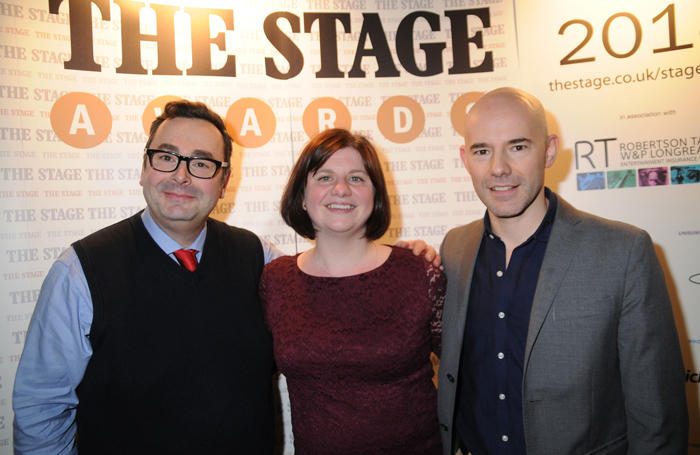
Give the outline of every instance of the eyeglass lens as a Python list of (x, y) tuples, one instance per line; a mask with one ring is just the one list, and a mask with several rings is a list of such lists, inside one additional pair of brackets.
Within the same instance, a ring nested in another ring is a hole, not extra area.
[[(188, 159), (188, 170), (193, 176), (203, 178), (210, 178), (217, 172), (217, 165), (213, 162), (205, 158), (194, 157)], [(175, 155), (165, 152), (158, 151), (151, 154), (151, 165), (156, 170), (164, 172), (171, 172), (175, 170), (182, 159)]]

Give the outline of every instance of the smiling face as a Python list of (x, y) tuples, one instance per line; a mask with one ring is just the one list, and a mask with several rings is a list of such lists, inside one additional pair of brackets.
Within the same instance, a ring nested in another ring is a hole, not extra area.
[[(154, 170), (146, 159), (140, 181), (150, 213), (156, 223), (172, 238), (184, 246), (189, 246), (188, 239), (196, 237), (204, 226), (208, 216), (215, 206), (219, 198), (223, 197), (228, 176), (223, 181), (220, 177), (221, 169), (213, 179), (201, 179), (193, 177), (189, 174), (186, 164), (182, 161), (174, 172), (162, 172)], [(221, 134), (214, 125), (206, 120), (178, 117), (166, 120), (160, 125), (151, 142), (150, 148), (176, 152), (183, 156), (199, 156), (224, 161), (224, 144)]]
[(372, 213), (374, 206), (374, 188), (362, 161), (360, 154), (353, 148), (345, 147), (334, 153), (315, 173), (308, 173), (304, 196), (304, 206), (317, 232), (317, 237), (332, 234), (341, 234), (353, 237), (363, 237), (367, 221)]
[(493, 222), (495, 218), (529, 219), (539, 223), (546, 213), (546, 204), (544, 194), (544, 170), (553, 164), (557, 154), (558, 140), (556, 135), (547, 136), (544, 111), (538, 101), (525, 93), (510, 89), (491, 92), (479, 101), (468, 114), (465, 126), (465, 145), (460, 148), (461, 158), (472, 179), (476, 193), (487, 208)]

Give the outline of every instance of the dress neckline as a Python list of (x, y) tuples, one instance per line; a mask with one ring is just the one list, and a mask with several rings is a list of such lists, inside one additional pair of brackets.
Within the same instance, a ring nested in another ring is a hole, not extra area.
[(393, 260), (397, 251), (395, 246), (387, 245), (392, 249), (388, 257), (381, 263), (374, 268), (365, 272), (357, 274), (345, 276), (338, 277), (328, 276), (318, 276), (309, 274), (305, 272), (299, 267), (298, 262), (299, 256), (304, 252), (296, 254), (293, 258), (294, 260), (294, 266), (298, 273), (305, 276), (318, 279), (326, 279), (339, 280), (351, 278), (355, 278), (372, 274), (376, 273), (381, 270), (387, 267), (389, 262)]

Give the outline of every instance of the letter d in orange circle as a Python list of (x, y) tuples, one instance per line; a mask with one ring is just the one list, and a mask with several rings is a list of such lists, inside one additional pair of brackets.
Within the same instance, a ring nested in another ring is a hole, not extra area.
[(412, 98), (405, 96), (393, 96), (384, 101), (377, 112), (377, 125), (382, 135), (390, 141), (398, 144), (402, 144), (410, 142), (418, 138), (422, 132), (425, 125), (426, 119), (425, 113), (420, 104)]

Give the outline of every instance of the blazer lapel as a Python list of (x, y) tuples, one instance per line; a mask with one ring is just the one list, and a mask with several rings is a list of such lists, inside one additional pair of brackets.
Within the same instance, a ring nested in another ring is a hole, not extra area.
[(448, 322), (456, 326), (450, 328), (449, 333), (456, 333), (457, 335), (455, 339), (462, 343), (466, 320), (468, 301), (475, 263), (482, 239), (484, 230), (483, 223), (483, 219), (469, 228), (459, 240), (459, 246), (462, 250), (460, 255), (461, 259), (459, 266), (459, 285), (446, 297), (452, 302), (459, 302), (458, 305), (449, 308), (451, 314), (445, 315)]
[(580, 217), (577, 210), (558, 196), (558, 206), (541, 269), (531, 311), (525, 352), (524, 369), (526, 374), (530, 354), (553, 303), (562, 282), (570, 266), (583, 235), (583, 231), (577, 227)]

